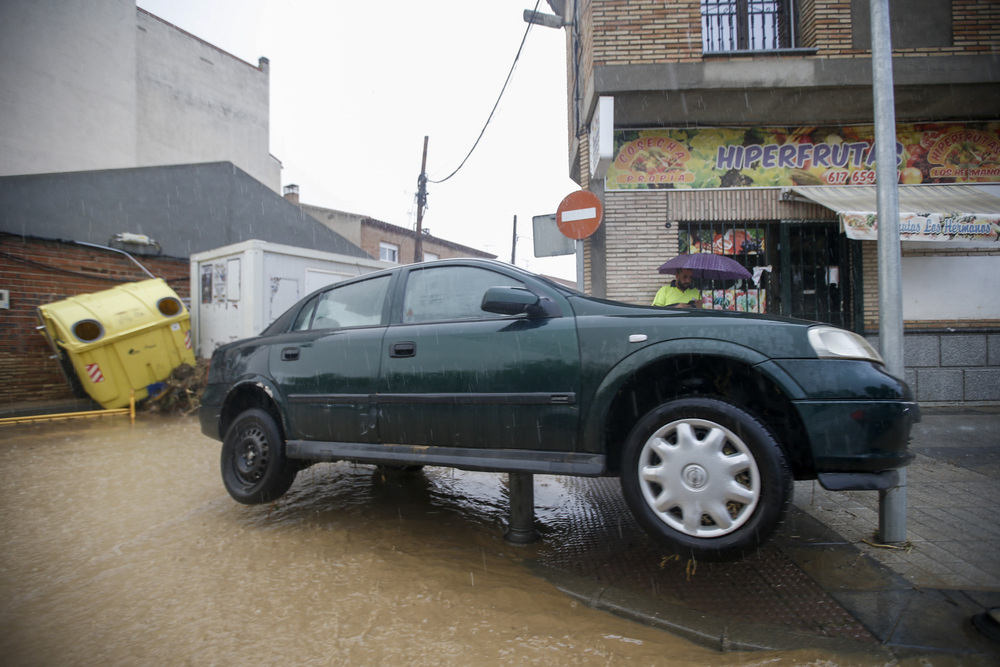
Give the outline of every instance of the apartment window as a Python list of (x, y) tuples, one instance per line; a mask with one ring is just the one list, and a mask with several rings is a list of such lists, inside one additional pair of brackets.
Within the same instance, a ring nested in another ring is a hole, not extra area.
[(701, 0), (703, 52), (709, 53), (748, 51), (764, 51), (795, 48), (795, 0)]
[(385, 242), (380, 242), (380, 260), (393, 263), (399, 263), (399, 247), (398, 245)]

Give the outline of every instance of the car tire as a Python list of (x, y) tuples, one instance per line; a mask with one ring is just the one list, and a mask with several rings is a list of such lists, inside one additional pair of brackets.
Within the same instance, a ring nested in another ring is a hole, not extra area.
[(645, 415), (630, 432), (623, 451), (621, 483), (625, 500), (637, 521), (654, 539), (684, 557), (712, 561), (737, 559), (754, 553), (784, 519), (791, 501), (793, 478), (781, 448), (767, 427), (757, 418), (736, 405), (720, 399), (704, 397), (688, 397), (662, 404)]
[(223, 441), (221, 456), (221, 469), (224, 485), (233, 499), (244, 504), (257, 504), (272, 501), (284, 495), (293, 483), (298, 470), (284, 455), (284, 444), (274, 418), (263, 409), (254, 408), (241, 413), (228, 430)]

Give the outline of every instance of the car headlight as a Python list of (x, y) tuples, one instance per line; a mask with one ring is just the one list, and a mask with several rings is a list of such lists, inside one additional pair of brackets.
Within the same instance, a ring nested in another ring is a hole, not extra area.
[(818, 356), (824, 358), (856, 359), (873, 361), (882, 364), (883, 360), (879, 354), (862, 336), (846, 330), (831, 326), (814, 326), (808, 330), (808, 340)]

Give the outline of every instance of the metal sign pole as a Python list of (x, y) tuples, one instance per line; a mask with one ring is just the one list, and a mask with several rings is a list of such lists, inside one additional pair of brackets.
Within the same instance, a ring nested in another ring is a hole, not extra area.
[[(871, 40), (875, 133), (878, 234), (879, 338), (880, 352), (890, 373), (902, 378), (904, 374), (902, 299), (901, 294), (901, 259), (899, 229), (898, 175), (896, 153), (896, 141), (889, 0), (870, 0)], [(880, 540), (885, 543), (906, 542), (906, 470), (899, 470), (898, 486), (880, 492), (879, 519)]]

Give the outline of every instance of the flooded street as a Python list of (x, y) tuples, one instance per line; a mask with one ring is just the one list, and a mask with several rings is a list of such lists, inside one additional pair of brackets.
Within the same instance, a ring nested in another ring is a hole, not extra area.
[[(219, 444), (201, 435), (195, 419), (141, 415), (133, 426), (123, 417), (0, 427), (6, 474), (0, 493), (0, 531), (4, 552), (0, 567), (0, 651), (7, 665), (136, 664), (349, 664), (360, 665), (577, 664), (804, 665), (863, 664), (811, 653), (718, 653), (671, 635), (582, 605), (529, 572), (522, 560), (526, 551), (503, 541), (507, 503), (504, 476), (429, 468), (415, 475), (384, 474), (369, 466), (322, 464), (304, 471), (287, 496), (275, 504), (246, 507), (233, 502), (223, 489), (218, 470)], [(536, 490), (540, 523), (568, 519), (545, 514), (545, 493), (560, 493), (556, 482)]]

